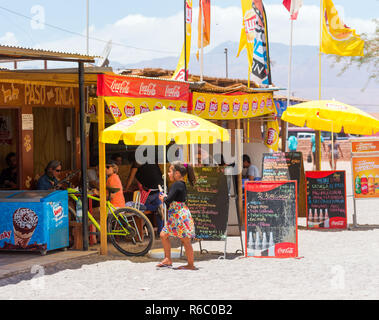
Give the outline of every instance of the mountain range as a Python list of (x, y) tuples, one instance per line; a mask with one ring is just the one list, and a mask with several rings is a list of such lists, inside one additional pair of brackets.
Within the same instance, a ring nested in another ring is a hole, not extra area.
[[(335, 64), (332, 56), (322, 54), (321, 85), (321, 99), (333, 99), (356, 106), (368, 112), (379, 112), (379, 83), (372, 81), (367, 83), (369, 76), (365, 68), (350, 67), (347, 71), (339, 75), (343, 64)], [(291, 95), (306, 99), (318, 99), (319, 91), (319, 50), (317, 46), (295, 45), (292, 49)], [(226, 59), (225, 48), (227, 48), (227, 66), (228, 78), (241, 79), (247, 79), (247, 58), (245, 49), (237, 59), (238, 42), (225, 42), (204, 54), (204, 75), (214, 77), (226, 78)], [(272, 82), (276, 86), (283, 89), (277, 93), (281, 95), (287, 95), (289, 64), (289, 46), (281, 43), (270, 43), (269, 49), (270, 53)], [(114, 70), (123, 69), (159, 68), (171, 70), (175, 70), (179, 57), (167, 57), (143, 61), (132, 64), (122, 65), (115, 61), (109, 62)], [(190, 59), (189, 70), (190, 74), (200, 74), (200, 64), (193, 53)]]

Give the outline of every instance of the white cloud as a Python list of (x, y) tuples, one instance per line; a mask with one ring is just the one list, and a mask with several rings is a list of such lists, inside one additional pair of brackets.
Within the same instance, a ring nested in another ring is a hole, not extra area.
[[(101, 55), (107, 41), (112, 39), (113, 47), (109, 59), (125, 64), (162, 57), (173, 56), (179, 56), (183, 43), (183, 12), (178, 13), (168, 17), (147, 17), (140, 14), (129, 15), (100, 29), (95, 26), (91, 26), (90, 37), (105, 40), (101, 42), (90, 39), (90, 54)], [(223, 8), (212, 6), (211, 13), (211, 45), (205, 49), (205, 53), (227, 41), (238, 42), (242, 25), (242, 9), (238, 6)], [(294, 27), (293, 44), (318, 45), (319, 39), (319, 6), (305, 5), (300, 9), (298, 20), (294, 21)], [(273, 5), (266, 5), (270, 42), (289, 43), (290, 23), (288, 12), (281, 3)], [(85, 53), (86, 43), (85, 37), (71, 36), (52, 42), (40, 42), (37, 47), (52, 50), (71, 52)], [(356, 29), (357, 33), (374, 31), (374, 23), (358, 18), (343, 17), (344, 21), (352, 28)], [(194, 7), (193, 11), (192, 32), (192, 54), (196, 51), (197, 39), (198, 7)], [(12, 33), (7, 33), (4, 37), (0, 38), (0, 42), (17, 43), (17, 40)]]
[(18, 41), (14, 33), (10, 32), (6, 32), (4, 36), (0, 37), (0, 43), (3, 45), (13, 46), (17, 46), (18, 45)]

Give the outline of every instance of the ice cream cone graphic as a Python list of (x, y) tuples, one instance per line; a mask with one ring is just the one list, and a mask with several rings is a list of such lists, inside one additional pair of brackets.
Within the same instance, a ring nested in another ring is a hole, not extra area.
[(26, 248), (33, 234), (38, 223), (38, 217), (36, 213), (32, 210), (27, 208), (19, 208), (14, 212), (13, 216), (14, 238), (14, 244), (23, 248)]

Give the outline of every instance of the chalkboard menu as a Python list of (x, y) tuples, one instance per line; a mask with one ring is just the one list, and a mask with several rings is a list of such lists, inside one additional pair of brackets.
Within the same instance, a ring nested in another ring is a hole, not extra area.
[(262, 161), (262, 181), (276, 181), (297, 180), (298, 211), (298, 217), (306, 217), (305, 192), (304, 194), (305, 186), (305, 175), (304, 171), (302, 153), (300, 152), (277, 152), (273, 153), (264, 153)]
[(275, 153), (264, 153), (262, 163), (262, 180), (267, 181), (280, 181), (295, 180), (300, 181), (300, 173), (302, 161), (302, 152), (277, 152)]
[(187, 183), (187, 204), (189, 208), (195, 224), (196, 239), (209, 240), (224, 240), (226, 237), (226, 232), (228, 219), (229, 201), (227, 180), (222, 167), (193, 167), (196, 178), (196, 182), (193, 187)]
[(282, 258), (289, 257), (297, 257), (298, 253), (297, 234), (297, 197), (296, 193), (297, 185), (297, 181), (261, 181), (259, 182), (247, 182), (245, 186), (245, 194), (246, 200), (245, 208), (246, 252), (246, 256), (263, 257), (278, 257)]
[(330, 229), (344, 229), (347, 227), (346, 208), (346, 178), (345, 171), (306, 171), (307, 197), (307, 227), (311, 229), (319, 228)]

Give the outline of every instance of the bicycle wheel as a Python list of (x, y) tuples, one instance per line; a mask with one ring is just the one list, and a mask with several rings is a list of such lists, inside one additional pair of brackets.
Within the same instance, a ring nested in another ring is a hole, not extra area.
[(109, 237), (114, 247), (122, 253), (128, 256), (141, 256), (146, 254), (152, 247), (154, 240), (154, 230), (152, 225), (148, 218), (140, 211), (131, 207), (117, 209), (113, 214), (108, 215), (108, 231)]

